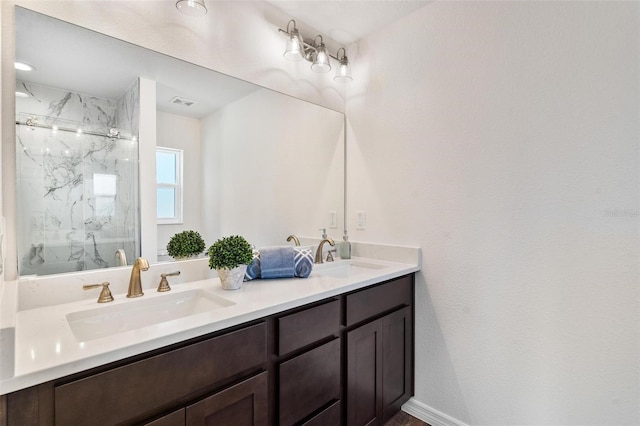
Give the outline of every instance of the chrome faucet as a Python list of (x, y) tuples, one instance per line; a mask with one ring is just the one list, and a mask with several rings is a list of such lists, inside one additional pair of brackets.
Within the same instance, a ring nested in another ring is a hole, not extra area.
[(316, 251), (314, 263), (318, 264), (322, 264), (323, 262), (323, 248), (324, 244), (328, 242), (331, 246), (335, 246), (335, 242), (330, 238), (324, 238), (319, 244), (319, 245)]
[(143, 296), (140, 273), (142, 271), (147, 271), (149, 267), (148, 261), (144, 258), (138, 257), (134, 263), (131, 274), (127, 296), (128, 298), (132, 298), (136, 297)]
[(288, 236), (286, 241), (289, 242), (293, 241), (295, 245), (296, 246), (300, 246), (300, 242), (297, 236), (296, 236), (292, 234)]

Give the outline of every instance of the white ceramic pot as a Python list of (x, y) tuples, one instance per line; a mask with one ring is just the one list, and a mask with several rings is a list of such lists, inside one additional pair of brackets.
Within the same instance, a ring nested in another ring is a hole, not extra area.
[(222, 288), (226, 290), (236, 290), (241, 288), (244, 278), (247, 267), (247, 265), (240, 265), (233, 269), (217, 269), (217, 272), (222, 284)]

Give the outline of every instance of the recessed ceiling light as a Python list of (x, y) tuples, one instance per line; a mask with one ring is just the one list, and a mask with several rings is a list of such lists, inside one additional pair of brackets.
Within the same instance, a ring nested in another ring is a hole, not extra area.
[(31, 65), (25, 63), (19, 62), (15, 62), (14, 65), (16, 70), (27, 71), (31, 71), (35, 70), (35, 67)]
[(30, 96), (26, 93), (20, 91), (16, 91), (15, 94), (16, 97), (27, 98)]
[(169, 101), (171, 104), (182, 105), (189, 107), (197, 103), (196, 101), (188, 99), (183, 97), (177, 96), (175, 96)]

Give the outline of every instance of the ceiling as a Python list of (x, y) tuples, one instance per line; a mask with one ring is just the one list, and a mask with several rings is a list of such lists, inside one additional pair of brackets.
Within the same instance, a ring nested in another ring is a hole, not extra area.
[(298, 22), (302, 22), (316, 29), (324, 35), (345, 46), (355, 42), (375, 31), (432, 2), (434, 0), (301, 0), (297, 1), (289, 0), (266, 0), (266, 1), (289, 15)]

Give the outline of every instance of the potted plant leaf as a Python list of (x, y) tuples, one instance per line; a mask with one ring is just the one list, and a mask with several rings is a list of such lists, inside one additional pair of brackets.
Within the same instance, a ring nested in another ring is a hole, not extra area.
[(204, 240), (197, 231), (187, 230), (176, 234), (172, 237), (167, 245), (167, 253), (175, 259), (185, 259), (203, 253), (206, 247)]
[(253, 253), (252, 248), (248, 241), (242, 236), (231, 236), (224, 237), (215, 242), (208, 250), (210, 269), (216, 269), (222, 284), (222, 288), (226, 290), (235, 290), (241, 288), (247, 266), (253, 260)]

